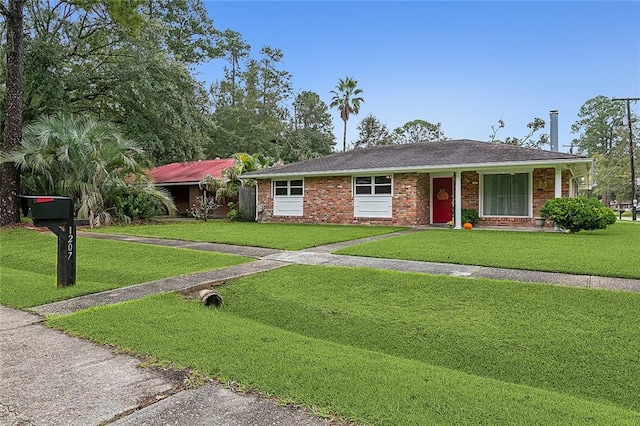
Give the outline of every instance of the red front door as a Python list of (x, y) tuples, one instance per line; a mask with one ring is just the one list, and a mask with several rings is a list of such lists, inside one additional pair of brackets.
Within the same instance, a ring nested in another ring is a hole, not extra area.
[(434, 178), (432, 182), (433, 186), (432, 197), (433, 219), (433, 223), (445, 223), (452, 220), (452, 202), (453, 198), (452, 191), (452, 178)]

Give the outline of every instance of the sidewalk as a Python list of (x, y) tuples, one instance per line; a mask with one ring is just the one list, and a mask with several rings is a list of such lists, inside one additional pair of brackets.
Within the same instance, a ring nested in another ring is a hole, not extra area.
[[(40, 316), (0, 306), (0, 425), (52, 425), (61, 424), (96, 425), (114, 422), (118, 425), (326, 425), (330, 423), (300, 410), (277, 406), (270, 400), (250, 395), (239, 395), (212, 382), (196, 389), (183, 390), (183, 378), (179, 372), (137, 367), (141, 360), (132, 356), (114, 353), (108, 348), (45, 327)], [(338, 248), (397, 235), (390, 234), (296, 251), (285, 251), (261, 248), (90, 233), (82, 232), (81, 236), (221, 252), (251, 257), (256, 261), (223, 269), (165, 279), (58, 302), (33, 308), (34, 312), (45, 316), (57, 313), (69, 313), (90, 307), (130, 300), (161, 292), (190, 291), (231, 279), (294, 264), (362, 267), (467, 277), (478, 277), (640, 292), (640, 280), (636, 280), (515, 270), (474, 266), (336, 255), (330, 253)]]
[(280, 425), (320, 426), (328, 424), (302, 411), (277, 406), (272, 401), (252, 396), (239, 395), (212, 382), (196, 389), (184, 390), (184, 375), (176, 371), (151, 368), (138, 368), (141, 360), (132, 356), (114, 353), (110, 348), (64, 334), (43, 325), (39, 316), (0, 306), (0, 425), (101, 425), (122, 418), (114, 424), (131, 425)]

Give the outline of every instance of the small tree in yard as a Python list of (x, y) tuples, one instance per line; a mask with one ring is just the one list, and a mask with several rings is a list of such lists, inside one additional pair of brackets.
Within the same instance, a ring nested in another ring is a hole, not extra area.
[(196, 196), (196, 202), (189, 211), (195, 219), (203, 219), (207, 222), (208, 212), (221, 206), (222, 205), (219, 201), (223, 198), (223, 194), (225, 183), (222, 179), (215, 178), (214, 176), (207, 174), (200, 179), (199, 187), (202, 192), (202, 196)]
[(148, 179), (138, 161), (143, 156), (143, 151), (135, 142), (124, 137), (113, 124), (84, 116), (64, 116), (44, 116), (24, 128), (24, 136), (19, 147), (8, 153), (0, 153), (0, 162), (12, 162), (25, 176), (24, 183), (29, 185), (27, 193), (55, 194), (71, 197), (76, 204), (78, 218), (88, 218), (92, 227), (110, 223), (111, 218), (110, 212), (122, 213), (121, 196), (126, 187), (138, 196), (157, 200), (172, 215), (175, 211), (175, 206), (168, 193), (155, 187)]
[(544, 218), (553, 221), (555, 225), (568, 230), (572, 233), (576, 233), (582, 230), (589, 230), (604, 229), (608, 226), (616, 223), (616, 217), (612, 210), (605, 206), (598, 199), (592, 198), (578, 197), (576, 198), (558, 198), (547, 201), (540, 211), (540, 215)]

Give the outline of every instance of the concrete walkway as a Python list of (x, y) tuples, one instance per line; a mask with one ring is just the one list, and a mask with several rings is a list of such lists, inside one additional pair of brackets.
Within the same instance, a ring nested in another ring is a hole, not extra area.
[(640, 292), (640, 280), (569, 274), (485, 267), (469, 265), (449, 264), (430, 262), (401, 260), (339, 255), (305, 251), (298, 252), (284, 252), (268, 256), (263, 259), (296, 264), (359, 267), (363, 267), (398, 271), (448, 275), (475, 278), (505, 279), (530, 283), (542, 283), (581, 287)]
[(213, 243), (204, 243), (189, 241), (132, 236), (113, 234), (101, 234), (93, 232), (78, 231), (76, 236), (86, 238), (103, 239), (165, 246), (223, 253), (248, 257), (258, 258), (281, 252), (281, 250), (265, 248)]
[(78, 424), (95, 425), (108, 421), (118, 415), (134, 409), (144, 402), (170, 394), (178, 384), (154, 370), (137, 368), (139, 360), (125, 355), (114, 355), (109, 348), (93, 344), (85, 340), (74, 338), (44, 326), (38, 316), (0, 306), (0, 352), (2, 359), (0, 366), (0, 425), (59, 425)]
[(201, 287), (223, 282), (227, 280), (266, 271), (287, 265), (287, 263), (276, 260), (259, 260), (222, 269), (163, 279), (150, 282), (88, 295), (35, 307), (30, 310), (42, 315), (66, 314), (91, 307), (116, 303), (141, 298), (153, 294), (167, 292), (182, 291), (186, 289)]
[(37, 315), (0, 306), (0, 425), (96, 425), (109, 423), (127, 425), (325, 425), (329, 423), (303, 411), (277, 406), (270, 400), (249, 395), (239, 395), (212, 382), (196, 389), (185, 390), (181, 372), (137, 367), (141, 360), (125, 354), (115, 354), (108, 348), (66, 335), (43, 325), (41, 315), (72, 312), (90, 307), (130, 300), (161, 292), (193, 291), (239, 277), (270, 270), (292, 264), (362, 267), (467, 277), (478, 277), (640, 292), (640, 280), (632, 280), (449, 264), (336, 255), (330, 253), (339, 248), (398, 235), (390, 234), (296, 251), (288, 251), (208, 243), (203, 243), (81, 232), (80, 236), (219, 252), (252, 257), (255, 261), (223, 269), (164, 279), (36, 307), (32, 309)]
[[(199, 243), (152, 238), (92, 233), (82, 233), (83, 237), (111, 239), (147, 244), (153, 244), (219, 252), (257, 258), (264, 262), (276, 262), (274, 263), (255, 264), (257, 271), (277, 268), (289, 264), (362, 267), (400, 271), (479, 278), (505, 279), (531, 283), (542, 283), (591, 288), (597, 288), (636, 292), (640, 292), (640, 280), (583, 275), (522, 270), (454, 264), (341, 255), (330, 254), (341, 248), (420, 231), (416, 228), (398, 232), (320, 246), (298, 251), (289, 251), (211, 243)], [(196, 275), (183, 278), (183, 286), (170, 284), (166, 291), (175, 291), (198, 285), (197, 281), (206, 282), (206, 278), (200, 279)], [(229, 277), (220, 279), (231, 279), (236, 271), (251, 267), (246, 264), (231, 268)], [(44, 314), (53, 312), (50, 307), (38, 307), (37, 311)], [(105, 292), (109, 294), (131, 292), (127, 288)], [(160, 286), (159, 281), (133, 287)], [(222, 271), (211, 271), (212, 274), (226, 274)], [(67, 301), (59, 304), (70, 304), (75, 302)], [(151, 288), (148, 294), (156, 292)], [(244, 275), (254, 272), (240, 273)], [(130, 298), (136, 298), (133, 294)], [(130, 299), (124, 298), (118, 301)]]
[(141, 360), (132, 356), (115, 353), (109, 348), (45, 327), (40, 316), (0, 306), (0, 425), (101, 425), (114, 422), (119, 425), (229, 425), (237, 426), (252, 425), (320, 426), (329, 424), (302, 411), (278, 406), (270, 400), (248, 395), (239, 395), (212, 382), (196, 389), (184, 390), (185, 373), (170, 369), (138, 368)]

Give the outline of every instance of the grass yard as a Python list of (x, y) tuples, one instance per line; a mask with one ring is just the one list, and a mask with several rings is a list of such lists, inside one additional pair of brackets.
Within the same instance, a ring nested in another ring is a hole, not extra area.
[(205, 372), (279, 397), (282, 401), (302, 403), (322, 413), (335, 413), (356, 421), (379, 425), (466, 424), (640, 424), (640, 328), (636, 319), (640, 308), (639, 294), (478, 279), (471, 279), (374, 270), (295, 265), (233, 281), (220, 289), (226, 302), (222, 309), (206, 308), (194, 301), (185, 301), (172, 293), (49, 319), (48, 325)]
[(51, 232), (44, 233), (23, 229), (0, 231), (0, 304), (12, 307), (24, 308), (83, 295), (136, 284), (162, 278), (202, 271), (222, 268), (246, 262), (250, 259), (237, 256), (190, 250), (85, 238), (79, 237), (77, 243), (77, 278), (75, 286), (59, 289), (56, 285), (57, 255), (57, 237)]
[(290, 250), (295, 250), (389, 233), (405, 229), (398, 227), (335, 225), (282, 224), (267, 224), (251, 222), (232, 222), (220, 220), (212, 220), (207, 222), (202, 221), (146, 225), (112, 226), (93, 230), (98, 232), (194, 241), (209, 242)]
[(618, 222), (606, 230), (590, 231), (583, 231), (577, 234), (501, 231), (475, 229), (471, 230), (433, 229), (340, 249), (334, 253), (363, 256), (463, 264), (531, 270), (630, 278), (640, 279), (640, 226), (636, 223)]

